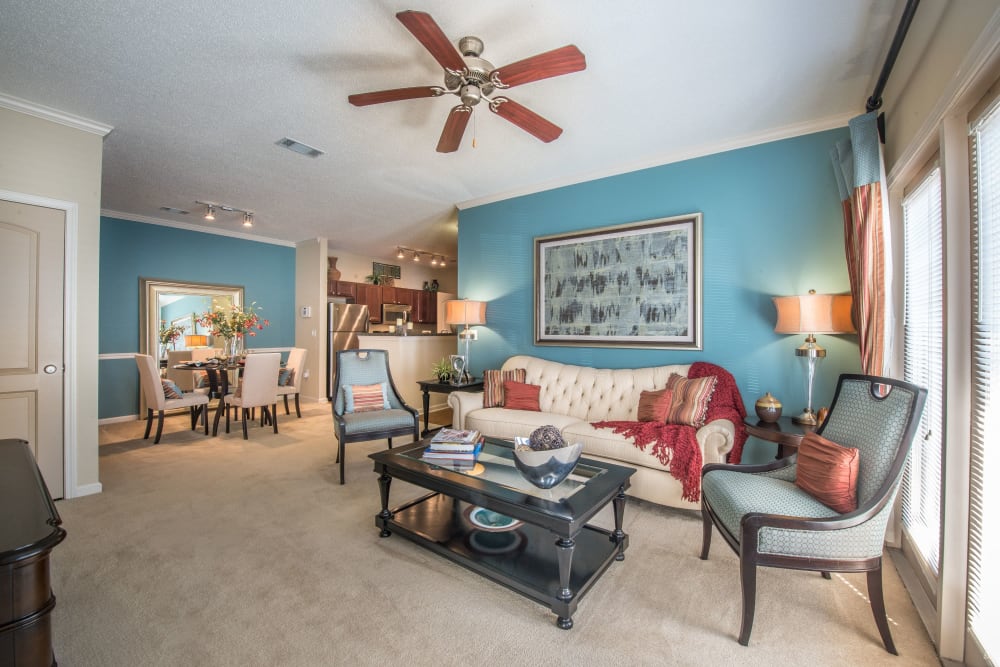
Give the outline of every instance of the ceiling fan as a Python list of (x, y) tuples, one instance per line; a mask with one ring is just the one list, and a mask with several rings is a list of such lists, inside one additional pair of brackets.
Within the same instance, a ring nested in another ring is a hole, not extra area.
[(531, 110), (503, 95), (490, 96), (497, 90), (583, 70), (586, 66), (585, 57), (575, 45), (568, 45), (497, 68), (480, 57), (484, 47), (482, 40), (472, 36), (462, 37), (456, 49), (430, 15), (424, 12), (407, 10), (396, 13), (397, 17), (444, 69), (444, 86), (416, 86), (350, 95), (347, 101), (356, 106), (361, 106), (452, 94), (462, 101), (450, 111), (437, 146), (437, 152), (448, 153), (458, 149), (474, 107), (485, 99), (492, 112), (514, 124), (544, 142), (551, 142), (561, 135), (562, 129)]

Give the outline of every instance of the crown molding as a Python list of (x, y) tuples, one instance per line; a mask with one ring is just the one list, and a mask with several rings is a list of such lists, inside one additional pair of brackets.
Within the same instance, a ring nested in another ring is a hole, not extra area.
[(293, 242), (222, 229), (211, 228), (203, 226), (148, 216), (105, 209), (101, 209), (101, 215), (129, 221), (163, 226), (190, 231), (217, 235), (275, 245), (295, 248), (297, 244)]
[(12, 96), (0, 93), (0, 107), (5, 108), (77, 129), (92, 133), (104, 137), (113, 130), (113, 126), (102, 123)]
[(862, 111), (840, 114), (806, 122), (800, 123), (720, 142), (663, 154), (642, 160), (592, 172), (546, 182), (460, 202), (456, 204), (457, 209), (462, 210), (496, 202), (564, 187), (597, 180), (715, 154), (847, 126), (849, 120)]

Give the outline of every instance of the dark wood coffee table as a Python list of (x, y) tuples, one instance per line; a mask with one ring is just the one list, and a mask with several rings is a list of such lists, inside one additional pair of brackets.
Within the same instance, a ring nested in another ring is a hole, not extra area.
[[(621, 528), (632, 468), (581, 458), (574, 472), (564, 482), (547, 491), (529, 484), (514, 466), (512, 443), (488, 438), (474, 468), (466, 471), (420, 459), (429, 439), (420, 442), (372, 454), (379, 481), (382, 509), (375, 519), (382, 538), (396, 533), (549, 607), (557, 616), (557, 626), (567, 630), (573, 627), (572, 616), (581, 598), (614, 561), (623, 561), (629, 538)], [(390, 483), (396, 477), (432, 492), (396, 507), (389, 508)], [(523, 522), (503, 532), (476, 524), (472, 513), (477, 506)], [(614, 503), (614, 531), (586, 524), (609, 503)]]

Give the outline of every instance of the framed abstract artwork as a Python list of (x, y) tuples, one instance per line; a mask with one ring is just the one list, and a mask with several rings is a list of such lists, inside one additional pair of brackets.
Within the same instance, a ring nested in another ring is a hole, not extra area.
[(702, 319), (701, 212), (685, 215), (534, 238), (535, 343), (539, 345), (672, 348), (679, 349), (702, 349)]

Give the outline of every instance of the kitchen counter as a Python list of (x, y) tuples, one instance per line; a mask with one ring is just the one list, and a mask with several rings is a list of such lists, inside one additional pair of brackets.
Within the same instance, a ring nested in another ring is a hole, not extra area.
[[(388, 352), (389, 366), (394, 383), (408, 405), (420, 411), (423, 407), (422, 392), (417, 382), (433, 377), (432, 367), (438, 361), (458, 352), (458, 338), (456, 334), (424, 334), (414, 333), (404, 336), (388, 333), (366, 333), (358, 335), (359, 349), (382, 349)], [(447, 394), (434, 394), (435, 403), (429, 406), (431, 412), (446, 407)]]

